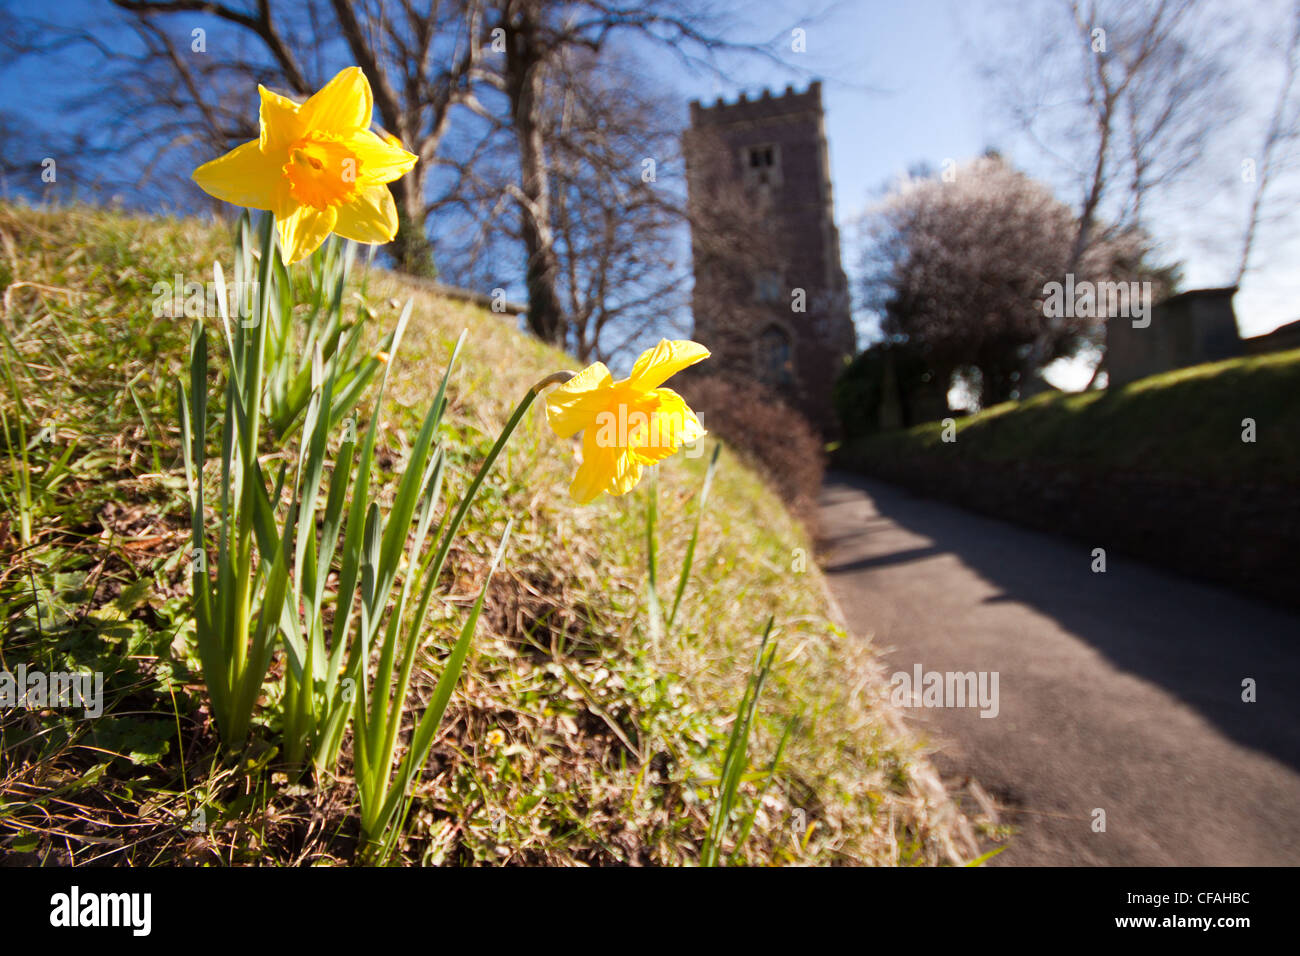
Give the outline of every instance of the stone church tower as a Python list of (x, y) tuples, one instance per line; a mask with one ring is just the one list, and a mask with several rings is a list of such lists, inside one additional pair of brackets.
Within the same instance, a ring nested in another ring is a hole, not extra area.
[(719, 98), (712, 107), (691, 102), (691, 125), (684, 137), (692, 225), (694, 338), (715, 353), (709, 371), (754, 379), (778, 391), (828, 437), (837, 431), (830, 386), (857, 346), (834, 216), (820, 81), (798, 94), (789, 86), (782, 96), (765, 91), (760, 98), (727, 103)]

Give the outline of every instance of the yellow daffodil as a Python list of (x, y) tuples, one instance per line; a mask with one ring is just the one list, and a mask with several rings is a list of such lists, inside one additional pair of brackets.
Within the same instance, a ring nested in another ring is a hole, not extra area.
[(386, 243), (394, 238), (398, 223), (396, 207), (387, 184), (411, 170), (417, 158), (386, 133), (383, 137), (370, 130), (373, 103), (370, 85), (359, 67), (348, 67), (301, 105), (260, 86), (260, 137), (196, 169), (192, 177), (207, 193), (236, 205), (270, 211), (274, 214), (284, 255), (291, 264), (311, 254), (331, 232), (362, 243)]
[(547, 395), (547, 420), (559, 438), (568, 438), (583, 430), (582, 461), (570, 485), (570, 494), (576, 502), (586, 504), (603, 493), (622, 495), (634, 488), (641, 478), (643, 466), (656, 464), (706, 433), (696, 417), (679, 394), (660, 385), (674, 374), (710, 356), (709, 350), (694, 342), (663, 340), (638, 358), (629, 377), (616, 382), (603, 363), (594, 363)]

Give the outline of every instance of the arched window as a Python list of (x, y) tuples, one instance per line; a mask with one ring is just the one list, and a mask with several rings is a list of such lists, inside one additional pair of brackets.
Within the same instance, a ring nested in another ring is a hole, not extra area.
[(757, 376), (764, 384), (778, 386), (793, 384), (794, 379), (792, 342), (789, 333), (780, 326), (773, 324), (766, 327), (758, 337)]

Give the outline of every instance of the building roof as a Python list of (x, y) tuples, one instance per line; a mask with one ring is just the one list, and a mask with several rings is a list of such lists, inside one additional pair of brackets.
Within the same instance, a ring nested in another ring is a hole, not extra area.
[(821, 110), (821, 80), (812, 80), (805, 91), (796, 92), (792, 85), (787, 85), (783, 94), (774, 95), (766, 88), (757, 99), (751, 99), (743, 91), (733, 103), (718, 97), (712, 105), (705, 106), (698, 99), (690, 102), (691, 120), (692, 126), (724, 125), (736, 121), (772, 117), (811, 110)]

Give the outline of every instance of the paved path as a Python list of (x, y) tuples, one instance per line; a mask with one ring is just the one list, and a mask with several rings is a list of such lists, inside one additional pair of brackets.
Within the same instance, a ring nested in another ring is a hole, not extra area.
[[(1106, 574), (1091, 572), (1093, 543), (1040, 534), (854, 476), (831, 473), (823, 490), (821, 505), (829, 583), (854, 632), (883, 650), (889, 671), (998, 671), (999, 713), (988, 719), (967, 708), (909, 708), (913, 725), (942, 749), (934, 762), (950, 783), (971, 776), (994, 798), (1004, 821), (1020, 829), (995, 865), (1300, 865), (1300, 615), (1164, 572), (1108, 552)], [(1241, 702), (1243, 678), (1257, 681), (1257, 703)], [(1092, 832), (1094, 808), (1106, 810), (1106, 832)]]

